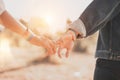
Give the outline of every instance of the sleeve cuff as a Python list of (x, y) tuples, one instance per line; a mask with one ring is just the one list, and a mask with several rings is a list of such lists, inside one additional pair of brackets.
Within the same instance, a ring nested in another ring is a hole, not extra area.
[[(82, 20), (78, 19), (75, 21), (66, 28), (69, 29), (76, 31), (78, 34), (78, 35), (80, 35), (80, 37), (85, 37), (86, 35), (86, 31), (84, 23), (83, 24)], [(79, 38), (79, 36), (78, 36), (77, 38)]]

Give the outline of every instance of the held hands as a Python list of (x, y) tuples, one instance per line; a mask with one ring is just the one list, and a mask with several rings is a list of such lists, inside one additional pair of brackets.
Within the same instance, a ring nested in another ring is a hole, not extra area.
[(44, 47), (47, 51), (48, 55), (51, 55), (56, 53), (56, 49), (57, 51), (58, 57), (62, 58), (61, 51), (64, 49), (66, 49), (66, 54), (65, 52), (66, 58), (68, 57), (70, 52), (72, 49), (74, 45), (74, 42), (76, 38), (75, 33), (73, 31), (69, 30), (68, 32), (61, 37), (60, 38), (60, 39), (55, 42), (51, 39), (49, 37), (43, 36), (39, 37), (35, 37), (31, 40), (29, 41), (32, 43), (36, 45)]
[(42, 42), (42, 46), (47, 50), (47, 54), (50, 55), (57, 53), (56, 52), (56, 45), (54, 41), (49, 38), (45, 36), (42, 36), (41, 38)]

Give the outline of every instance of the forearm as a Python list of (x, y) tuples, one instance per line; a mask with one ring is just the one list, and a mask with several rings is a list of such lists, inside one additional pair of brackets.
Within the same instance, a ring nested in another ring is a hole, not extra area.
[[(42, 39), (45, 39), (41, 36), (33, 36), (29, 41), (30, 43), (34, 45), (41, 46), (45, 47), (45, 41), (47, 41)], [(44, 42), (43, 43), (43, 41), (44, 41)]]
[(29, 38), (30, 35), (34, 35), (30, 30), (26, 31), (28, 29), (16, 20), (6, 11), (4, 11), (0, 16), (1, 21), (4, 26), (14, 32), (22, 36), (26, 39)]
[(31, 30), (27, 29), (27, 27), (26, 27), (17, 21), (6, 11), (4, 11), (0, 16), (1, 21), (4, 26), (14, 32), (20, 35), (28, 41), (33, 44), (39, 46), (43, 46), (44, 48), (45, 45), (43, 41), (44, 41), (47, 39), (43, 40), (44, 38), (43, 37), (41, 38), (35, 35)]
[(94, 33), (100, 29), (100, 28), (104, 27), (106, 23), (116, 16), (120, 11), (120, 7), (119, 3), (120, 5), (120, 0), (94, 0), (85, 10), (79, 18), (80, 19), (78, 19), (71, 24), (69, 25), (68, 29), (71, 29), (78, 33), (78, 34), (77, 38), (86, 37)]

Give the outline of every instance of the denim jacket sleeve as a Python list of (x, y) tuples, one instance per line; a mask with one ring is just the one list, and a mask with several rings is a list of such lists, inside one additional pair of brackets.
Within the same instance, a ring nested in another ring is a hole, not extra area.
[(94, 33), (101, 28), (105, 26), (106, 23), (117, 15), (120, 11), (120, 0), (94, 0), (85, 10), (79, 18), (84, 23), (86, 31), (86, 36), (88, 36)]

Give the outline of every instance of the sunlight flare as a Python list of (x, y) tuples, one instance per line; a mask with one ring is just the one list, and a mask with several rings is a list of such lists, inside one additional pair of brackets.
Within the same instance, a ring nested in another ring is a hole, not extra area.
[(9, 41), (8, 39), (4, 38), (0, 40), (0, 52), (8, 52), (6, 53), (10, 52)]
[(53, 22), (53, 17), (51, 16), (46, 16), (45, 19), (46, 21), (50, 26)]
[(13, 61), (13, 59), (14, 59), (12, 54), (10, 50), (10, 46), (9, 43), (10, 43), (8, 39), (4, 37), (2, 38), (0, 38), (0, 65), (1, 63), (0, 68), (6, 66), (4, 65), (11, 61)]

